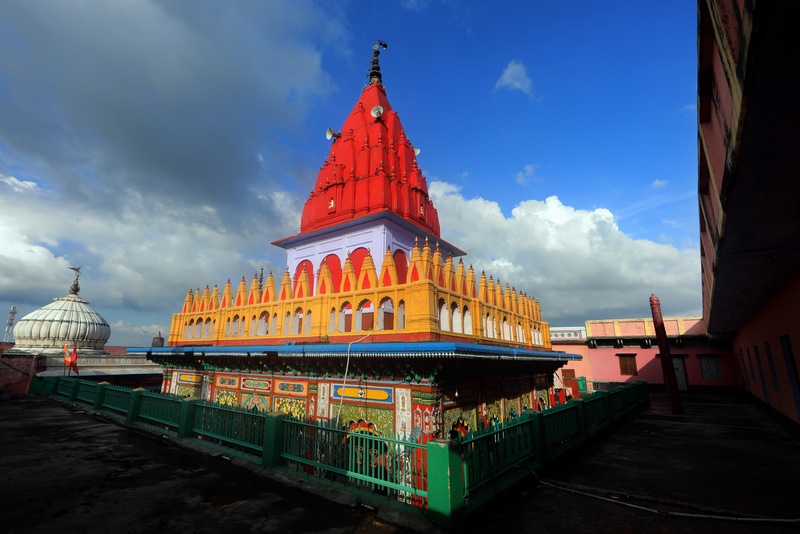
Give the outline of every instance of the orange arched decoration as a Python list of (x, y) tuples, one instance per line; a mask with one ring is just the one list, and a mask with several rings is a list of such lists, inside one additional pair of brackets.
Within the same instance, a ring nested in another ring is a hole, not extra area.
[(341, 285), (342, 271), (342, 264), (340, 258), (334, 254), (330, 254), (323, 259), (321, 263), (327, 265), (329, 271), (330, 271), (332, 286), (331, 291), (336, 292), (338, 287)]
[(357, 281), (360, 275), (363, 262), (365, 258), (369, 253), (367, 249), (363, 247), (359, 247), (350, 253), (349, 257), (353, 267), (355, 278)]

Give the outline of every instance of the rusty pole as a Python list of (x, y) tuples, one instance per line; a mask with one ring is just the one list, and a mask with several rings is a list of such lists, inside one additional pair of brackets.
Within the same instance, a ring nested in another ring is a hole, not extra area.
[(671, 353), (662, 315), (660, 302), (657, 296), (651, 294), (650, 299), (650, 303), (654, 326), (657, 338), (664, 381), (670, 400), (672, 408), (672, 413), (678, 415), (683, 415), (684, 413), (678, 390), (676, 374), (672, 361)]

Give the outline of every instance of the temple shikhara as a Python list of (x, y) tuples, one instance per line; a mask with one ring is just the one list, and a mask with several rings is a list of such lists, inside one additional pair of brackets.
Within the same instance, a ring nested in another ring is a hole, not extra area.
[(261, 273), (220, 289), (188, 290), (182, 309), (173, 316), (166, 347), (138, 348), (164, 369), (163, 391), (243, 408), (285, 412), (306, 419), (329, 421), (386, 436), (446, 436), (453, 428), (480, 427), (515, 417), (527, 408), (549, 406), (554, 372), (568, 361), (581, 357), (551, 350), (548, 322), (543, 321), (539, 303), (530, 295), (463, 263), (465, 252), (441, 238), (437, 211), (429, 196), (426, 181), (417, 162), (417, 153), (387, 97), (379, 66), (379, 55), (384, 43), (375, 44), (368, 82), (340, 131), (328, 130), (331, 148), (303, 210), (299, 233), (272, 243), (286, 250), (288, 268), (278, 277)]

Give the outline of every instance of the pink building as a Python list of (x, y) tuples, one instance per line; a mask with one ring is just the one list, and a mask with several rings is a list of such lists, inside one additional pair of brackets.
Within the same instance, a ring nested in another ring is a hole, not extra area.
[[(592, 320), (587, 321), (584, 328), (576, 327), (567, 328), (551, 327), (551, 343), (560, 349), (583, 356), (583, 361), (571, 361), (559, 371), (556, 381), (569, 388), (576, 377), (586, 377), (590, 391), (593, 387), (604, 387), (604, 383), (620, 383), (643, 380), (656, 385), (664, 385), (655, 331), (651, 317), (630, 319)], [(664, 318), (665, 328), (669, 339), (672, 359), (680, 389), (686, 391), (709, 388), (739, 386), (740, 382), (732, 350), (727, 343), (717, 343), (706, 336), (703, 318), (692, 317), (688, 318)]]

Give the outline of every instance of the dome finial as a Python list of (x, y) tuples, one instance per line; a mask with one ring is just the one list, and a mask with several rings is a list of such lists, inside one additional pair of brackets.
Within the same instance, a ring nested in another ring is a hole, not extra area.
[(370, 72), (368, 76), (370, 85), (375, 83), (382, 84), (382, 77), (379, 65), (379, 60), (380, 48), (386, 49), (388, 45), (385, 41), (378, 40), (373, 47), (373, 55)]
[(80, 271), (80, 267), (74, 268), (76, 267), (69, 267), (69, 269), (75, 271), (76, 275), (75, 279), (70, 288), (70, 293), (76, 295), (79, 293), (80, 289), (79, 283)]

